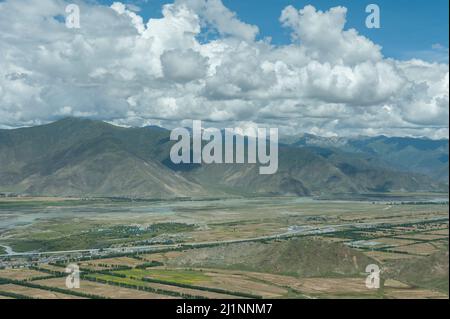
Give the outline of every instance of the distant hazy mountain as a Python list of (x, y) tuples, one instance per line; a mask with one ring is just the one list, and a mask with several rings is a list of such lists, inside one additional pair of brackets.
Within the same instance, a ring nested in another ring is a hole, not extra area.
[[(274, 175), (259, 175), (259, 166), (246, 164), (208, 165), (173, 165), (168, 157), (172, 143), (169, 138), (170, 132), (159, 127), (123, 128), (97, 121), (69, 118), (48, 125), (12, 130), (0, 130), (0, 192), (11, 192), (35, 195), (84, 196), (125, 196), (155, 198), (221, 196), (228, 194), (289, 194), (302, 195), (399, 191), (445, 191), (447, 187), (424, 175), (396, 171), (388, 161), (379, 161), (376, 156), (365, 156), (370, 152), (357, 149), (363, 147), (344, 142), (345, 151), (335, 148), (313, 146), (310, 142), (302, 146), (298, 142), (280, 147), (280, 163), (278, 172)], [(390, 158), (402, 157), (406, 149), (388, 144), (393, 152), (401, 155), (390, 154)], [(367, 147), (379, 147), (375, 141)]]
[(425, 138), (393, 137), (379, 136), (375, 137), (345, 138), (338, 138), (334, 137), (328, 138), (307, 134), (295, 137), (287, 137), (283, 139), (283, 142), (292, 146), (324, 148), (347, 153), (351, 157), (356, 153), (370, 161), (393, 168), (400, 171), (418, 173), (428, 175), (434, 179), (448, 184), (449, 180), (449, 139), (433, 140)]

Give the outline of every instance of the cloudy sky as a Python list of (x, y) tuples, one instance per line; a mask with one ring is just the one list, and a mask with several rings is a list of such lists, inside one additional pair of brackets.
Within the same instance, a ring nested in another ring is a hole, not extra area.
[(207, 121), (206, 126), (222, 127), (247, 126), (278, 127), (282, 134), (311, 133), (326, 136), (371, 135), (426, 136), (432, 138), (448, 137), (449, 89), (448, 42), (448, 1), (435, 0), (431, 6), (424, 1), (378, 1), (381, 11), (381, 29), (370, 30), (365, 27), (365, 6), (359, 1), (317, 1), (310, 4), (305, 1), (265, 1), (211, 0), (177, 0), (173, 2), (150, 0), (127, 2), (72, 1), (80, 6), (81, 29), (68, 29), (65, 24), (65, 8), (70, 3), (62, 0), (0, 0), (0, 127), (7, 128), (40, 124), (68, 116), (88, 117), (131, 126), (158, 125), (169, 127), (183, 126), (196, 119)]

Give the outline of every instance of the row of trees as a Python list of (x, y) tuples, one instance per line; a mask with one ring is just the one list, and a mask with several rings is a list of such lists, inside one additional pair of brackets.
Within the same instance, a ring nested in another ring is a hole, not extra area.
[(106, 297), (90, 294), (84, 293), (76, 290), (72, 290), (55, 287), (49, 286), (40, 285), (35, 283), (16, 280), (3, 278), (1, 279), (0, 280), (0, 284), (12, 284), (26, 287), (49, 291), (60, 293), (68, 295), (73, 295), (79, 297), (93, 299), (108, 299)]
[[(197, 296), (179, 292), (160, 289), (147, 286), (142, 286), (134, 284), (100, 278), (88, 276), (82, 276), (82, 278), (88, 280), (100, 283), (111, 285), (142, 291), (144, 291), (157, 294), (166, 295), (174, 297), (179, 297), (185, 299), (206, 299), (202, 296)], [(112, 274), (112, 276), (123, 278), (127, 278), (119, 274)]]
[(34, 299), (34, 298), (20, 294), (9, 292), (4, 291), (0, 291), (0, 296), (11, 297), (9, 298), (18, 299)]
[[(174, 286), (182, 288), (186, 288), (198, 290), (211, 292), (230, 295), (247, 298), (254, 299), (262, 299), (262, 297), (261, 296), (243, 292), (231, 291), (226, 290), (218, 288), (199, 286), (181, 283), (179, 283), (168, 281), (150, 278), (141, 278), (142, 281), (167, 285)], [(131, 277), (129, 278), (133, 279), (137, 278)]]

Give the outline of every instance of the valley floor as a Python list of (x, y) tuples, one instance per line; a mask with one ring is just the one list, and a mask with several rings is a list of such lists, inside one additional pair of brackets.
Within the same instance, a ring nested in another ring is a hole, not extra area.
[[(448, 298), (448, 199), (431, 194), (412, 194), (408, 196), (358, 198), (358, 201), (332, 199), (328, 200), (288, 197), (204, 200), (152, 201), (133, 201), (102, 199), (89, 200), (75, 199), (0, 199), (0, 298), (277, 298)], [(67, 289), (65, 267), (70, 263), (76, 263), (81, 269), (81, 288)], [(381, 288), (369, 290), (366, 285), (366, 266), (374, 264), (381, 268)]]

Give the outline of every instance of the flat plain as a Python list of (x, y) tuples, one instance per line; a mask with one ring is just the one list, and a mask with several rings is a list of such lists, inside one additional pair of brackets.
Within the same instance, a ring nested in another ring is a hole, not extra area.
[[(386, 199), (349, 201), (288, 197), (258, 198), (239, 198), (208, 200), (142, 201), (99, 199), (60, 199), (44, 198), (5, 200), (0, 203), (0, 243), (3, 255), (0, 261), (0, 291), (2, 298), (141, 298), (145, 299), (180, 298), (396, 298), (404, 299), (448, 298), (448, 203), (445, 199), (446, 194), (415, 194), (395, 201)], [(65, 267), (70, 263), (75, 263), (81, 268), (81, 287), (74, 292), (65, 286)], [(382, 270), (381, 289), (368, 289), (365, 284), (367, 274), (364, 269), (370, 264), (377, 264)]]

